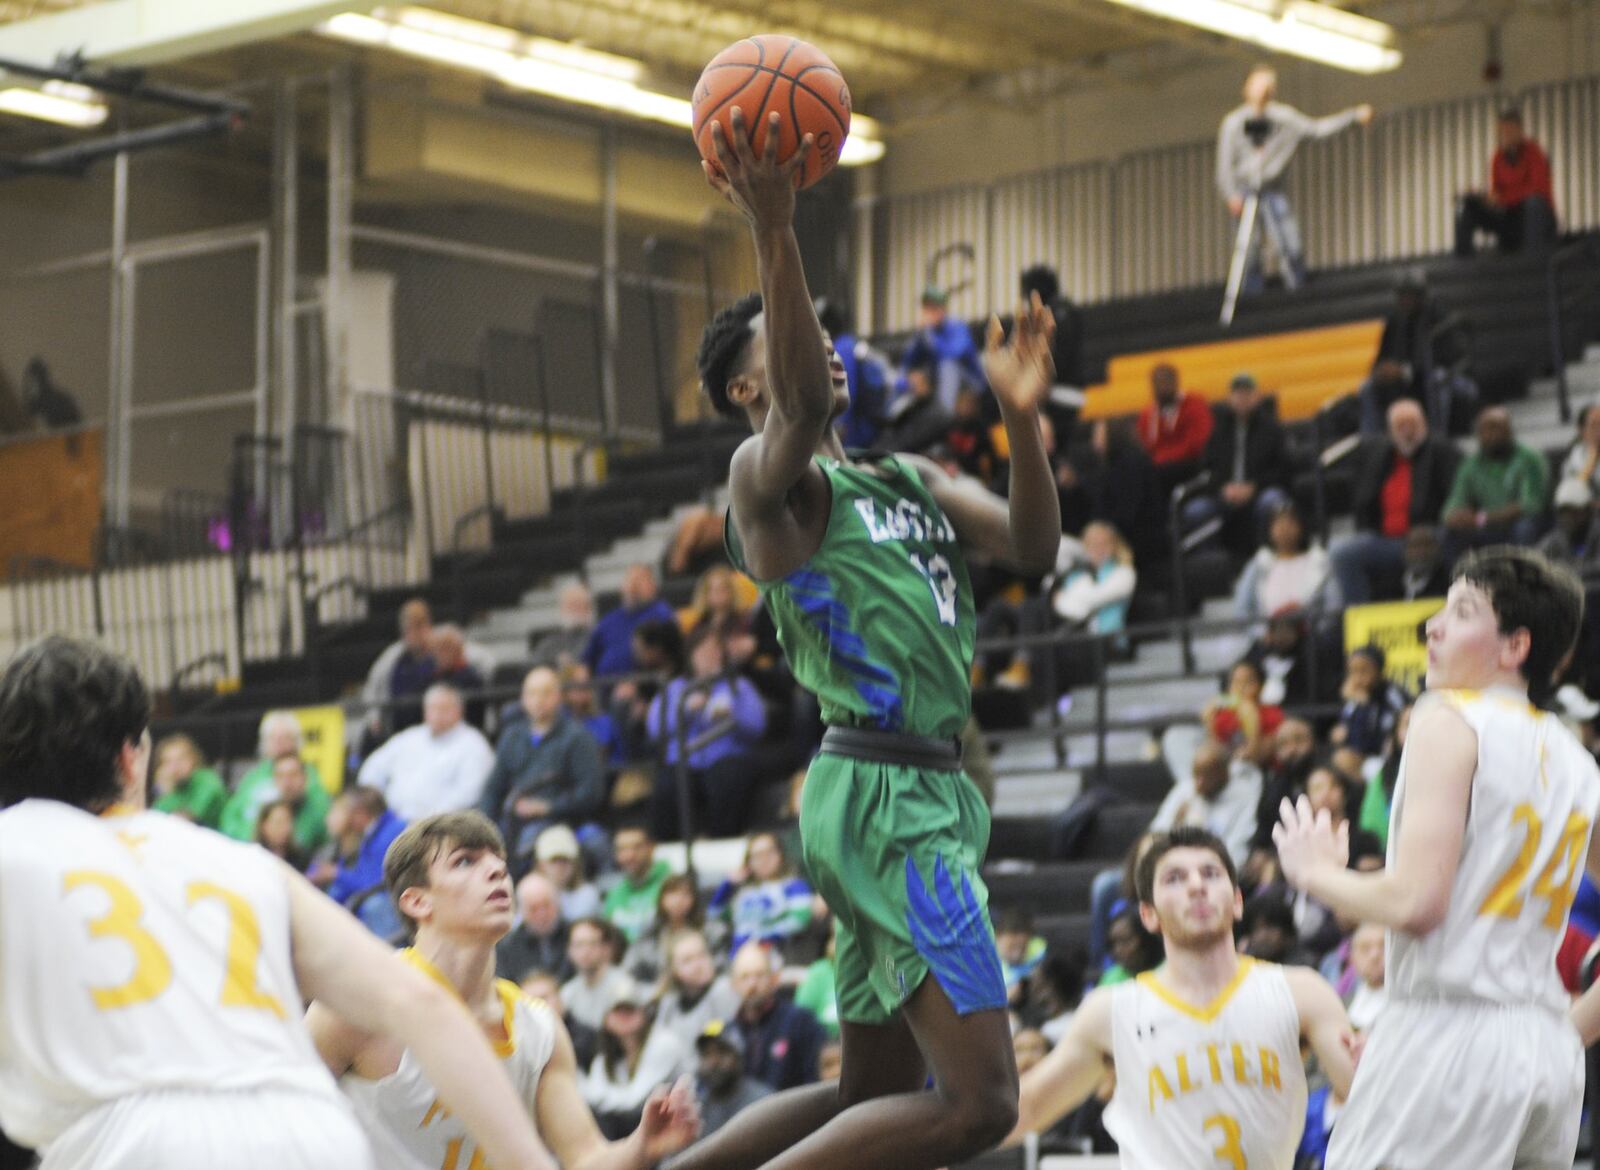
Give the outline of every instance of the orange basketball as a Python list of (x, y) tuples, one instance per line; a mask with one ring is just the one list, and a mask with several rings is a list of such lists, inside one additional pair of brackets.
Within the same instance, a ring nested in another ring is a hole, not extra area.
[(705, 68), (694, 90), (692, 105), (694, 137), (702, 158), (716, 165), (710, 125), (721, 122), (728, 144), (732, 143), (731, 111), (740, 107), (757, 156), (764, 150), (771, 112), (781, 114), (779, 159), (788, 159), (807, 132), (815, 136), (812, 152), (796, 176), (798, 188), (808, 187), (832, 170), (837, 162), (850, 126), (851, 100), (846, 81), (828, 57), (814, 46), (790, 36), (765, 34), (738, 41), (717, 55)]

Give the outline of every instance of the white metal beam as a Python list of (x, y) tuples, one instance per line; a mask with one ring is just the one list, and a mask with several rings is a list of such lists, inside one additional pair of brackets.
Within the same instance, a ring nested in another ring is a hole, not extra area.
[(92, 63), (137, 66), (155, 65), (300, 32), (342, 11), (366, 11), (376, 6), (378, 0), (110, 0), (0, 26), (0, 57), (47, 65), (63, 54), (81, 53)]

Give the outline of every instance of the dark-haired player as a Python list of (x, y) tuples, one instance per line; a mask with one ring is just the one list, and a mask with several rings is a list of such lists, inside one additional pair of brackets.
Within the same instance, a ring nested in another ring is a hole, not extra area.
[(698, 358), (702, 383), (719, 411), (748, 420), (753, 432), (732, 458), (727, 540), (732, 558), (758, 582), (796, 677), (818, 696), (829, 729), (806, 781), (801, 820), (806, 867), (836, 915), (839, 1012), (844, 1050), (841, 1082), (790, 1091), (757, 1104), (679, 1161), (694, 1170), (730, 1167), (929, 1168), (957, 1162), (999, 1142), (1014, 1122), (1016, 1085), (1002, 973), (989, 925), (979, 868), (989, 833), (989, 811), (961, 768), (957, 737), (969, 715), (974, 616), (964, 552), (971, 549), (1038, 573), (1052, 565), (1060, 539), (1059, 506), (1037, 415), (1050, 383), (1049, 316), (1038, 302), (1021, 312), (1009, 346), (992, 321), (984, 363), (1011, 441), (1010, 503), (912, 456), (859, 464), (848, 460), (830, 424), (848, 404), (845, 379), (816, 321), (793, 231), (794, 173), (809, 146), (781, 165), (772, 151), (756, 158), (736, 108), (732, 143), (714, 130), (719, 169), (706, 165), (709, 180), (750, 221), (762, 290), (723, 311), (707, 330)]
[(1280, 966), (1237, 954), (1232, 932), (1244, 909), (1231, 858), (1223, 841), (1198, 827), (1183, 827), (1157, 837), (1139, 864), (1136, 879), (1141, 923), (1165, 940), (1164, 965), (1126, 982), (1091, 992), (1075, 1014), (1062, 1040), (1022, 1081), (1020, 1119), (1012, 1140), (1048, 1127), (1093, 1094), (1110, 1063), (1116, 1074), (1116, 1092), (1105, 1114), (1106, 1129), (1117, 1139), (1123, 1170), (1291, 1170), (1305, 1121), (1307, 1091), (1299, 1041), (1308, 1041), (1338, 1097), (1348, 1093), (1353, 1073), (1348, 1019), (1338, 996), (1322, 977), (1308, 968)]
[(312, 1046), (301, 1018), (302, 994), (323, 999), (360, 1025), (405, 1043), (498, 1167), (554, 1168), (477, 1027), (452, 995), (397, 958), (359, 924), (267, 852), (144, 808), (149, 744), (149, 695), (131, 664), (92, 644), (53, 636), (20, 651), (0, 677), (0, 854), (0, 1123), (13, 1138), (42, 1151), (44, 1168), (93, 1167), (97, 1170), (363, 1170), (374, 1165), (367, 1140)]
[[(390, 846), (384, 858), (384, 885), (414, 933), (415, 943), (400, 955), (463, 1002), (482, 1027), (540, 1133), (565, 1170), (649, 1170), (665, 1155), (682, 1149), (698, 1134), (698, 1112), (687, 1081), (668, 1091), (659, 1088), (645, 1105), (640, 1126), (626, 1141), (606, 1142), (583, 1099), (572, 1043), (560, 1018), (513, 983), (495, 978), (495, 946), (513, 927), (514, 910), (504, 842), (498, 830), (478, 811), (436, 814), (411, 824)], [(430, 1078), (399, 1042), (352, 1024), (324, 1004), (313, 1004), (305, 1017), (316, 1047), (356, 1108), (383, 1166), (390, 1170), (464, 1170), (484, 1164), (484, 1156), (462, 1124), (442, 1103)]]
[[(1427, 622), (1427, 692), (1415, 705), (1394, 792), (1387, 869), (1373, 874), (1346, 870), (1347, 826), (1335, 831), (1327, 814), (1285, 802), (1275, 834), (1285, 878), (1339, 914), (1388, 927), (1385, 985), (1389, 1002), (1371, 1031), (1348, 1108), (1334, 1131), (1326, 1163), (1330, 1170), (1456, 1165), (1466, 1158), (1477, 1168), (1572, 1166), (1584, 1089), (1584, 1055), (1554, 963), (1584, 863), (1598, 870), (1590, 829), (1600, 800), (1600, 768), (1559, 720), (1529, 704), (1551, 694), (1581, 625), (1582, 586), (1569, 572), (1525, 548), (1498, 547), (1470, 554), (1459, 563), (1443, 609)], [(1592, 1001), (1579, 1017), (1593, 1021), (1598, 1004)]]

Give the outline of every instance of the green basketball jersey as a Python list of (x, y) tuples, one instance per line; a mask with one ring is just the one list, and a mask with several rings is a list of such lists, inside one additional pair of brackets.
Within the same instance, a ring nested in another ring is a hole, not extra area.
[[(821, 546), (805, 565), (778, 580), (758, 581), (795, 678), (818, 697), (826, 723), (940, 737), (959, 735), (970, 712), (970, 672), (976, 631), (969, 574), (953, 528), (914, 469), (891, 457), (874, 466), (854, 466), (818, 456), (832, 492), (831, 512)], [(732, 562), (743, 570), (745, 559), (730, 513), (725, 533)]]

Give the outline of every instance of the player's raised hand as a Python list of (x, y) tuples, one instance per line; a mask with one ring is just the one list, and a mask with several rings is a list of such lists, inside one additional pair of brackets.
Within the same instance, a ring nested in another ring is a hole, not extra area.
[(657, 1087), (646, 1102), (636, 1136), (641, 1143), (645, 1166), (651, 1165), (687, 1147), (698, 1138), (700, 1130), (700, 1118), (691, 1078), (684, 1076), (669, 1089)]
[(1304, 889), (1313, 873), (1320, 869), (1344, 869), (1349, 861), (1349, 827), (1347, 819), (1335, 828), (1328, 810), (1314, 812), (1307, 797), (1302, 794), (1296, 804), (1285, 798), (1280, 805), (1280, 823), (1274, 827), (1272, 835), (1278, 851), (1279, 861), (1286, 880), (1297, 888)]
[(806, 160), (814, 146), (813, 136), (807, 133), (789, 159), (779, 162), (778, 154), (782, 115), (776, 112), (770, 113), (763, 152), (756, 155), (741, 107), (735, 106), (728, 115), (733, 131), (731, 136), (724, 133), (720, 120), (712, 123), (711, 134), (716, 163), (701, 161), (708, 183), (738, 209), (754, 227), (792, 224), (796, 192)]
[(986, 332), (983, 366), (993, 392), (1003, 404), (1025, 411), (1037, 410), (1049, 391), (1054, 375), (1052, 344), (1055, 327), (1054, 316), (1034, 292), (1029, 303), (1019, 307), (1010, 338), (1006, 339), (998, 317), (991, 316)]

